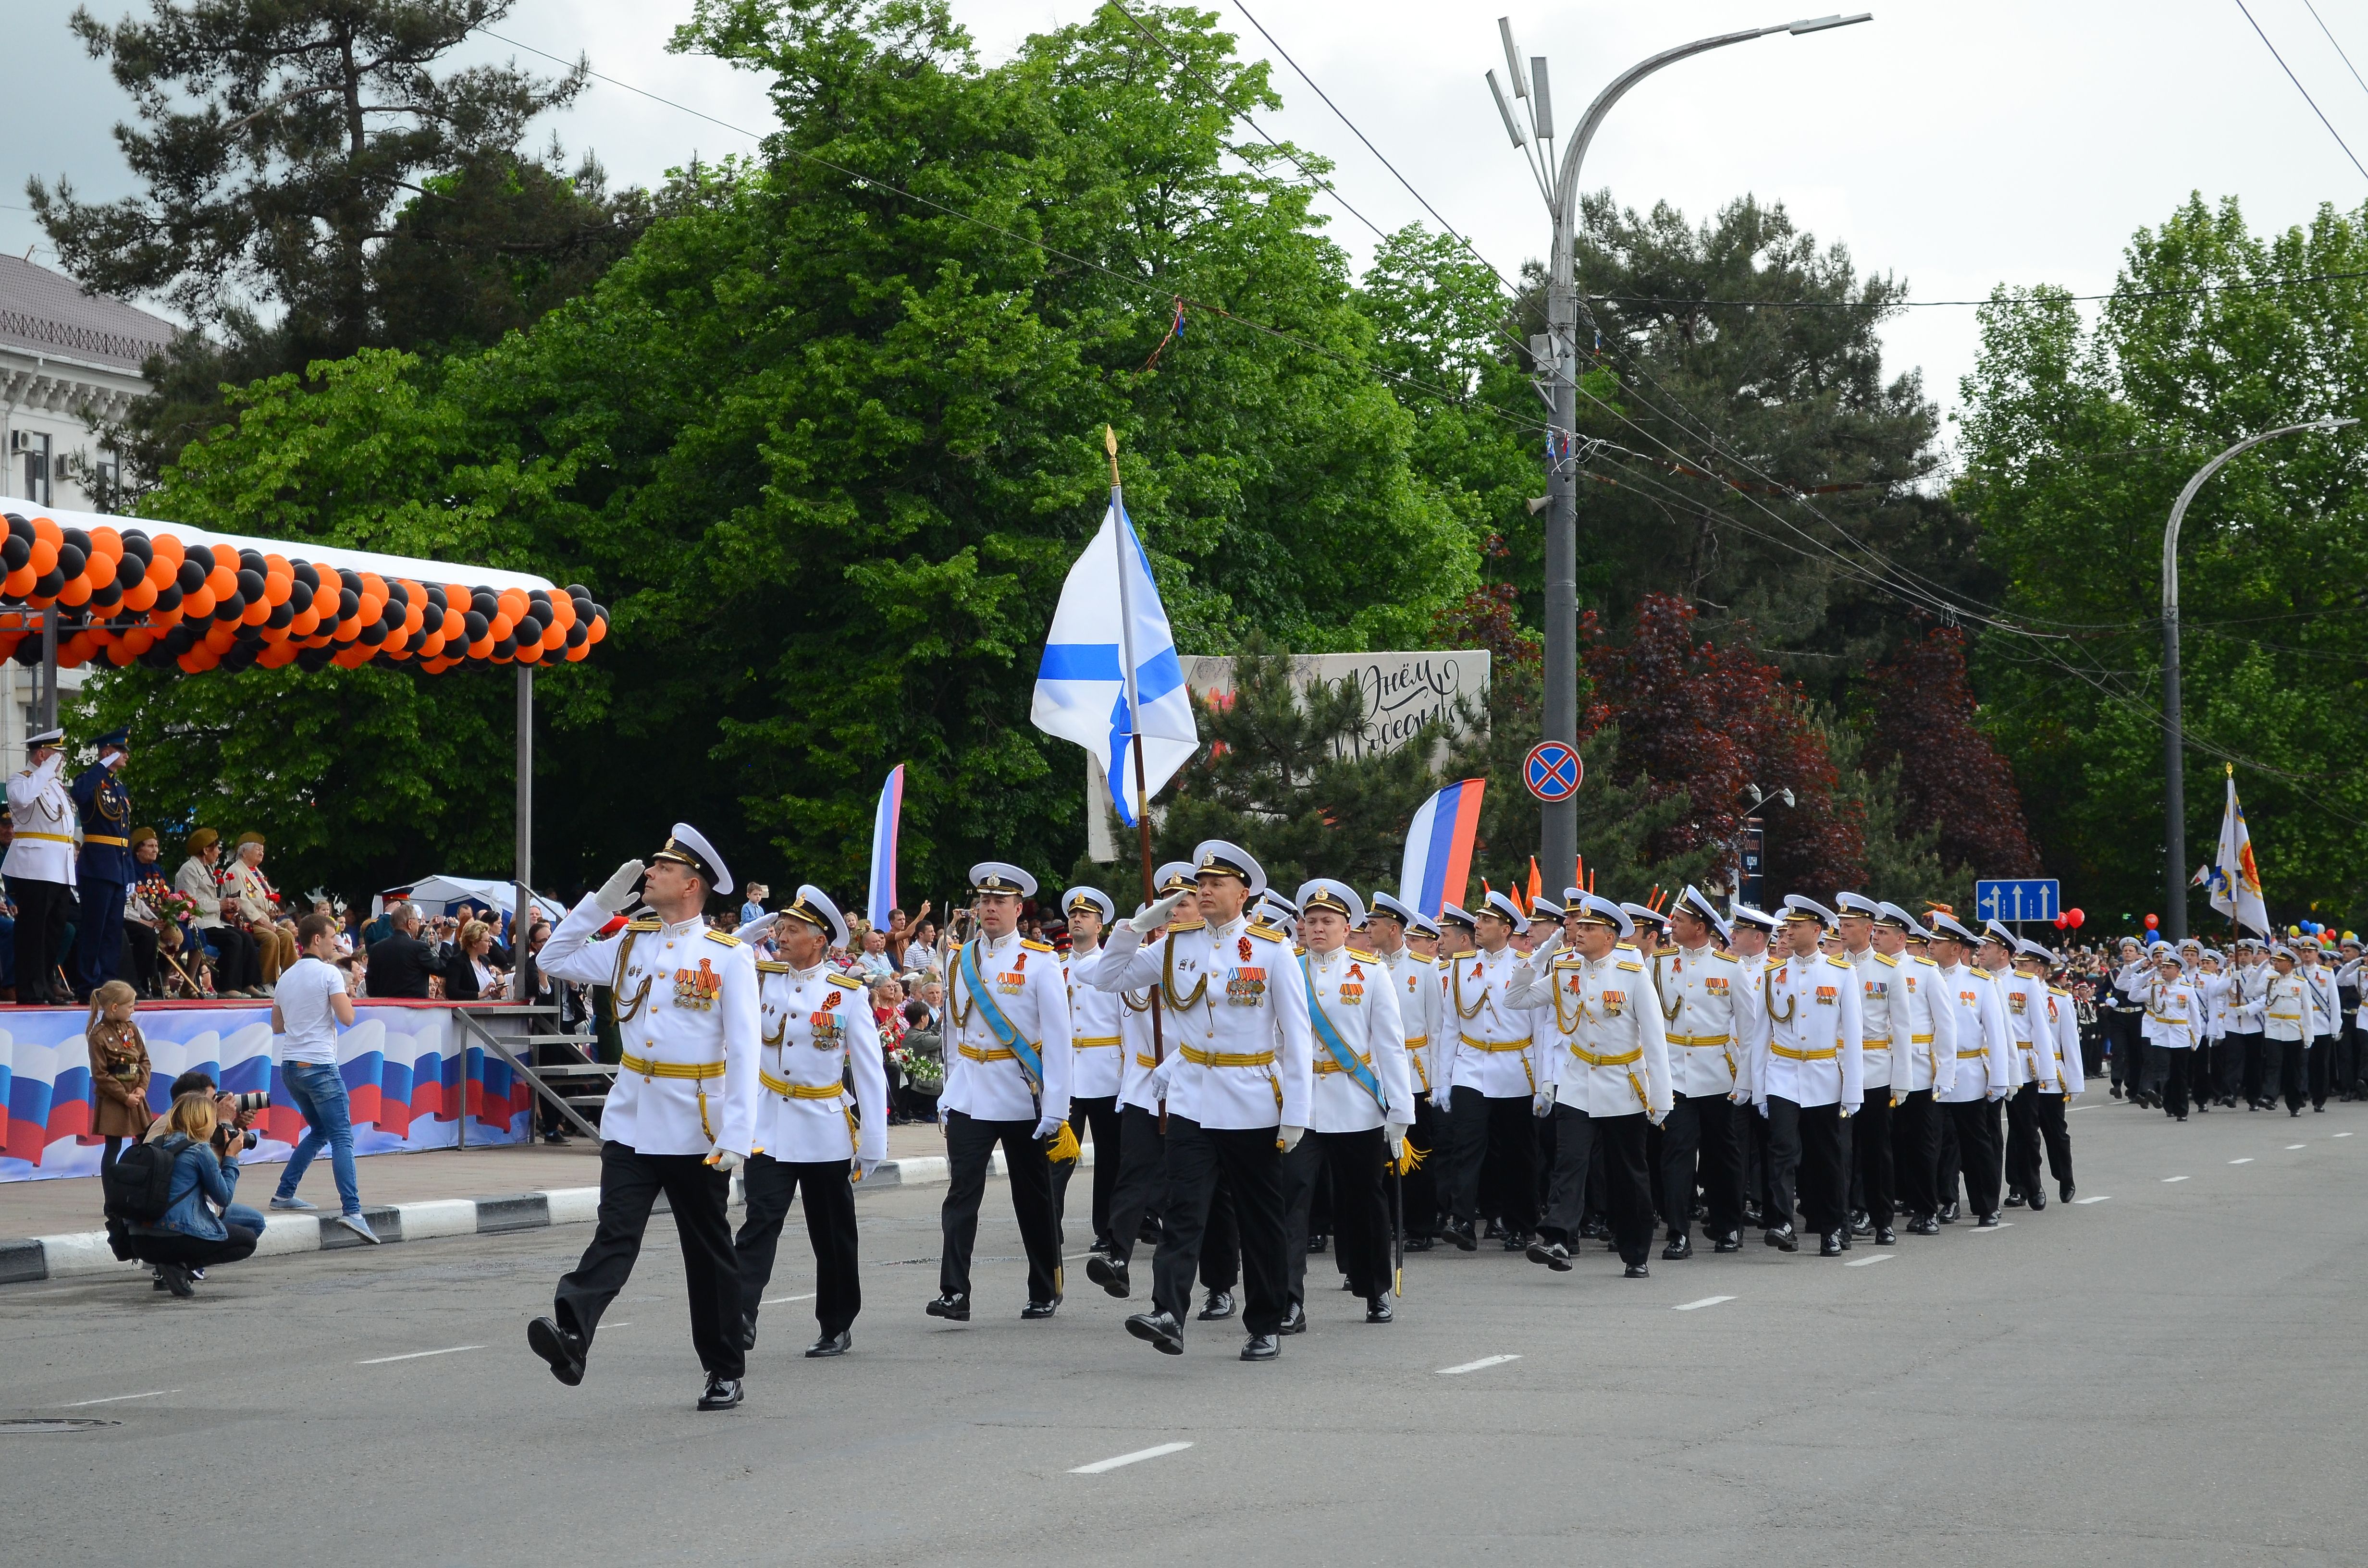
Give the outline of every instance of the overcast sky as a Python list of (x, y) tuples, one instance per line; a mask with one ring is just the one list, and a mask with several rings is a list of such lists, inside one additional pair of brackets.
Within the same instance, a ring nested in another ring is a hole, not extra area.
[[(2368, 186), (2249, 25), (2237, 0), (1876, 0), (1873, 23), (1801, 38), (1780, 35), (1678, 63), (1636, 89), (1613, 110), (1590, 152), (1583, 183), (1638, 207), (1666, 199), (1696, 219), (1743, 191), (1780, 200), (1818, 238), (1846, 243), (1862, 269), (1890, 269), (1921, 300), (1978, 299), (1998, 282), (2109, 289), (2132, 230), (2156, 223), (2192, 190), (2240, 198), (2255, 228), (2305, 222), (2323, 201), (2357, 209)], [(1495, 19), (1509, 6), (1522, 52), (1550, 57), (1560, 125), (1573, 125), (1598, 87), (1631, 62), (1686, 39), (1789, 18), (1781, 0), (1565, 4), (1537, 0), (1248, 0), (1258, 20), (1423, 194), (1507, 275), (1548, 242), (1543, 208), (1487, 98), (1481, 73), (1503, 64)], [(128, 104), (64, 29), (72, 0), (12, 0), (0, 92), (0, 247), (20, 255), (41, 239), (20, 194), (27, 174), (66, 175), (92, 197), (131, 188), (108, 131)], [(714, 62), (664, 53), (679, 0), (520, 0), (501, 32), (569, 58), (584, 51), (597, 70), (759, 132), (769, 123), (761, 81)], [(670, 165), (748, 149), (745, 137), (597, 82), (552, 127), (571, 149), (594, 149), (618, 181), (655, 182)], [(1417, 203), (1279, 57), (1274, 78), (1288, 105), (1267, 128), (1335, 159), (1337, 188), (1383, 230), (1423, 217)], [(2368, 162), (2368, 97), (2302, 0), (2247, 0), (2261, 26), (2349, 145)], [(1940, 308), (1906, 312), (1885, 333), (1892, 369), (1921, 369), (1930, 393), (1951, 407), (1976, 343), (1973, 311)], [(955, 0), (954, 10), (991, 60), (1030, 32), (1085, 17), (1093, 0)], [(2355, 1), (2315, 0), (2351, 60), (2368, 71), (2368, 17)], [(1273, 56), (1233, 0), (1212, 0), (1247, 54)], [(1337, 208), (1330, 233), (1362, 262), (1372, 233)], [(112, 17), (123, 0), (89, 0), (95, 13)], [(487, 41), (472, 54), (498, 59), (512, 51)]]

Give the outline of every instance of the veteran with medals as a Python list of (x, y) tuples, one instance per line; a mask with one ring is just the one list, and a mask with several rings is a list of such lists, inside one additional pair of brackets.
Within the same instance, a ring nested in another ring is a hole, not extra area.
[(971, 1264), (990, 1157), (999, 1143), (1028, 1266), (1028, 1299), (1019, 1315), (1028, 1322), (1052, 1318), (1064, 1297), (1059, 1221), (1051, 1166), (1054, 1159), (1074, 1162), (1078, 1152), (1067, 1122), (1073, 1064), (1067, 982), (1055, 949), (1018, 934), (1021, 905), (1038, 888), (1032, 875), (1007, 862), (985, 862), (971, 868), (971, 881), (979, 934), (958, 948), (948, 977), (945, 1023), (947, 1077), (939, 1099), (951, 1180), (941, 1210), (940, 1294), (925, 1308), (929, 1315), (954, 1322), (968, 1322), (972, 1312)]
[[(623, 1051), (618, 1074), (602, 1109), (601, 1188), (595, 1235), (576, 1267), (557, 1287), (553, 1313), (529, 1325), (529, 1343), (564, 1385), (580, 1384), (598, 1322), (631, 1276), (655, 1200), (665, 1194), (684, 1257), (693, 1343), (709, 1379), (698, 1408), (724, 1411), (741, 1403), (744, 1357), (737, 1266), (726, 1213), (731, 1174), (754, 1148), (761, 1025), (758, 979), (752, 948), (704, 923), (706, 899), (734, 891), (728, 869), (702, 835), (680, 823), (648, 866), (630, 860), (566, 915), (537, 957), (544, 974), (611, 989)], [(604, 937), (609, 918), (627, 910), (641, 890), (652, 914)]]
[(793, 1197), (802, 1193), (806, 1227), (816, 1265), (815, 1315), (821, 1333), (804, 1354), (814, 1359), (841, 1355), (851, 1346), (851, 1324), (860, 1309), (857, 1220), (852, 1186), (886, 1161), (886, 1075), (864, 975), (829, 964), (830, 949), (847, 944), (850, 929), (835, 903), (809, 883), (785, 909), (742, 926), (737, 934), (750, 944), (769, 931), (785, 961), (757, 960), (761, 981), (762, 1040), (755, 1149), (746, 1169), (746, 1216), (734, 1242), (739, 1279), (742, 1349), (753, 1349), (760, 1301), (772, 1275), (778, 1244)]

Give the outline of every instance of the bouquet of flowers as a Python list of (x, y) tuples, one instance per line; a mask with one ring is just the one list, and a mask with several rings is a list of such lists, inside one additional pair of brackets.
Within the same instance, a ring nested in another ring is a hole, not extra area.
[(139, 891), (151, 912), (160, 918), (177, 925), (185, 925), (194, 920), (199, 913), (196, 901), (188, 894), (157, 879), (143, 882)]
[(907, 1048), (900, 1046), (888, 1052), (888, 1060), (903, 1075), (906, 1083), (916, 1092), (935, 1093), (942, 1089), (945, 1070), (941, 1062), (920, 1055)]

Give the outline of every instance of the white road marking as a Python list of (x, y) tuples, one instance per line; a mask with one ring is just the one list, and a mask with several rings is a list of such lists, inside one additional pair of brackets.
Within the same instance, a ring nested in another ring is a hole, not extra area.
[(2289, 1152), (2302, 1149), (2307, 1146), (2306, 1143), (2298, 1143), (2285, 1146), (2286, 1150)]
[(1892, 1261), (1895, 1255), (1886, 1253), (1874, 1255), (1863, 1259), (1851, 1260), (1846, 1263), (1846, 1267), (1860, 1267)]
[(1459, 1375), (1510, 1362), (1521, 1358), (1518, 1354), (1501, 1354), (1485, 1358), (1463, 1364), (1438, 1369), (1438, 1375)]
[(2240, 1165), (2244, 1164), (2253, 1163), (2253, 1157), (2243, 1157), (2231, 1160), (2227, 1163), (2232, 1165)]
[(2089, 1205), (2109, 1200), (2112, 1195), (2100, 1195), (2075, 1199), (2075, 1203), (2078, 1205)]
[(1080, 1474), (1098, 1474), (1144, 1460), (1184, 1450), (1193, 1446), (1190, 1442), (1180, 1441), (1162, 1445), (1099, 1460), (1072, 1469), (1068, 1473)]
[(1690, 1312), (1720, 1304), (1736, 1299), (1731, 1295), (1715, 1295), (1674, 1306), (1672, 1310), (1683, 1312)]
[(176, 1389), (99, 1398), (68, 1403), (54, 1408), (79, 1408), (93, 1405), (157, 1397), (183, 1392)]
[(764, 1299), (759, 1304), (767, 1305), (793, 1303), (815, 1299), (816, 1291), (803, 1294)]
[(2178, 1183), (2190, 1179), (2187, 1176), (2177, 1176), (2161, 1179), (2166, 1184)]
[(1988, 1227), (1975, 1226), (1971, 1233), (1975, 1235), (1989, 1233), (2008, 1228), (2011, 1228), (2015, 1222), (2000, 1221), (1998, 1225)]
[[(485, 1348), (483, 1345), (465, 1345), (455, 1346), (360, 1360), (357, 1365), (376, 1365), (476, 1350)], [(628, 1325), (609, 1325), (612, 1327)]]
[(2347, 1138), (2352, 1135), (2350, 1131), (2340, 1132), (2330, 1135), (2334, 1138)]

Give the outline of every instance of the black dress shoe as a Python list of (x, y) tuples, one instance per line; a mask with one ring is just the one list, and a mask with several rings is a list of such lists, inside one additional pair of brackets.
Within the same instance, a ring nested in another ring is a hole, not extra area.
[(1128, 1264), (1099, 1256), (1088, 1256), (1085, 1272), (1089, 1280), (1104, 1289), (1107, 1294), (1119, 1299), (1125, 1299), (1132, 1293)]
[(1846, 1252), (1854, 1248), (1854, 1235), (1852, 1230), (1846, 1225), (1839, 1230), (1842, 1250)]
[(2072, 1203), (2075, 1199), (2076, 1187), (2072, 1181), (2066, 1180), (2059, 1184), (2059, 1197), (2061, 1201), (2066, 1204)]
[(1958, 1200), (1952, 1199), (1943, 1205), (1936, 1217), (1941, 1224), (1953, 1224), (1961, 1216), (1961, 1209)]
[(528, 1331), (529, 1346), (549, 1365), (555, 1378), (565, 1386), (578, 1386), (584, 1377), (586, 1347), (581, 1339), (562, 1330), (552, 1319), (545, 1317), (530, 1321)]
[(1426, 1253), (1434, 1249), (1436, 1242), (1434, 1237), (1428, 1235), (1418, 1235), (1407, 1238), (1404, 1244), (1404, 1250), (1410, 1253)]
[(928, 1302), (925, 1310), (928, 1315), (954, 1322), (968, 1322), (971, 1316), (971, 1303), (966, 1294), (945, 1293)]
[(1146, 1218), (1138, 1227), (1137, 1242), (1139, 1245), (1157, 1246), (1161, 1239), (1161, 1229), (1157, 1221)]
[(1365, 1320), (1370, 1324), (1385, 1324), (1394, 1321), (1394, 1312), (1386, 1297), (1377, 1295), (1368, 1299), (1368, 1308)]
[(1881, 1226), (1876, 1228), (1873, 1238), (1873, 1244), (1878, 1246), (1890, 1246), (1896, 1244), (1896, 1234), (1891, 1226)]
[(1580, 1236), (1585, 1239), (1610, 1240), (1611, 1235), (1610, 1225), (1607, 1221), (1600, 1217), (1591, 1217), (1583, 1221), (1580, 1231)]
[(1763, 1243), (1785, 1253), (1797, 1252), (1799, 1244), (1797, 1234), (1793, 1226), (1787, 1224), (1769, 1229), (1763, 1233)]
[(1906, 1228), (1908, 1233), (1930, 1236), (1939, 1234), (1940, 1223), (1932, 1216), (1918, 1216), (1910, 1221)]
[(1019, 1315), (1022, 1321), (1039, 1321), (1052, 1318), (1058, 1309), (1059, 1299), (1050, 1301), (1029, 1301)]
[(1279, 1358), (1281, 1342), (1276, 1335), (1250, 1335), (1240, 1353), (1240, 1360), (1255, 1362), (1270, 1361)]
[(710, 1374), (705, 1389), (697, 1403), (698, 1410), (704, 1412), (735, 1409), (743, 1401), (743, 1387), (740, 1381)]
[(835, 1335), (825, 1335), (809, 1346), (804, 1352), (805, 1358), (822, 1358), (841, 1356), (851, 1347), (851, 1331), (843, 1329)]
[(1531, 1244), (1532, 1238), (1524, 1233), (1516, 1231), (1505, 1233), (1501, 1244), (1502, 1250), (1508, 1252), (1525, 1252)]
[(1328, 1233), (1315, 1233), (1309, 1236), (1306, 1250), (1310, 1255), (1325, 1254), (1328, 1249)]
[(1307, 1322), (1303, 1308), (1297, 1302), (1288, 1303), (1283, 1320), (1276, 1332), (1281, 1335), (1293, 1335), (1304, 1333), (1307, 1327)]
[(753, 1320), (744, 1314), (739, 1334), (739, 1345), (744, 1354), (753, 1349), (757, 1337), (756, 1326)]
[(2043, 1189), (2034, 1189), (2029, 1196), (2028, 1206), (2034, 1212), (2044, 1210), (2047, 1204), (2046, 1195)]
[(1107, 1256), (1111, 1249), (1111, 1242), (1106, 1237), (1097, 1236), (1090, 1244), (1088, 1250), (1089, 1254)]
[(1837, 1229), (1824, 1233), (1821, 1239), (1819, 1256), (1827, 1257), (1839, 1256), (1844, 1249), (1845, 1229)]
[(1125, 1327), (1132, 1335), (1146, 1342), (1164, 1354), (1174, 1356), (1183, 1354), (1183, 1345), (1180, 1325), (1173, 1315), (1163, 1311), (1150, 1313), (1130, 1315), (1125, 1321)]
[(1855, 1211), (1847, 1228), (1854, 1236), (1869, 1236), (1873, 1234), (1875, 1228), (1870, 1217), (1862, 1211)]
[(1490, 1219), (1481, 1239), (1500, 1239), (1507, 1233), (1500, 1219)]
[(1459, 1251), (1469, 1253), (1476, 1251), (1477, 1242), (1471, 1221), (1458, 1221), (1451, 1223), (1446, 1237)]
[(1747, 1202), (1744, 1207), (1744, 1219), (1747, 1223), (1755, 1226), (1760, 1225), (1763, 1218), (1761, 1206), (1756, 1202)]
[(1739, 1232), (1729, 1232), (1718, 1235), (1713, 1241), (1713, 1252), (1719, 1254), (1726, 1254), (1739, 1252), (1741, 1244)]
[(1560, 1242), (1548, 1243), (1541, 1240), (1531, 1244), (1525, 1252), (1530, 1261), (1544, 1266), (1556, 1272), (1568, 1272), (1571, 1268), (1569, 1250)]
[(1976, 1229), (1998, 1228), (2002, 1222), (1998, 1212), (1994, 1210), (1977, 1217)]
[(2017, 1208), (2025, 1207), (2025, 1200), (2023, 1195), (2018, 1190), (2009, 1190), (2005, 1200), (2005, 1206)]
[(1645, 1278), (1649, 1277), (1648, 1265), (1643, 1262), (1627, 1264), (1624, 1270), (1624, 1278), (1632, 1279)]
[(1200, 1321), (1220, 1321), (1232, 1318), (1237, 1310), (1235, 1298), (1232, 1292), (1224, 1290), (1211, 1290), (1202, 1310), (1197, 1314)]
[(1671, 1261), (1682, 1260), (1691, 1257), (1693, 1249), (1690, 1237), (1687, 1233), (1680, 1233), (1668, 1241), (1661, 1255), (1665, 1260)]

